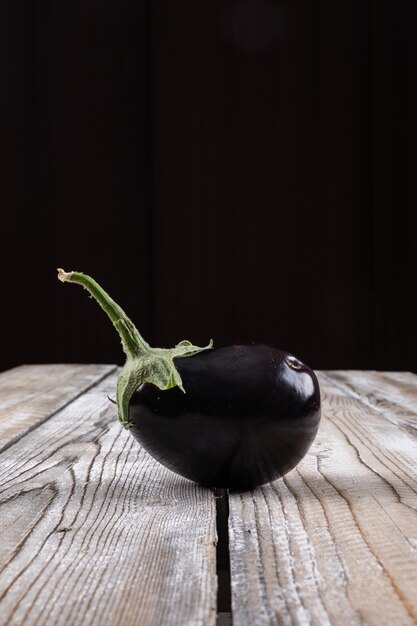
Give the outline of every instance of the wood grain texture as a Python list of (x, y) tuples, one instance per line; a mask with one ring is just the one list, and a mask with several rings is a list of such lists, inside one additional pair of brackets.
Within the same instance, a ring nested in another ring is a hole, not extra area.
[(344, 372), (328, 373), (319, 374), (323, 398), (323, 419), (317, 438), (306, 458), (282, 480), (262, 487), (249, 494), (231, 496), (229, 520), (233, 615), (235, 625), (337, 625), (408, 626), (417, 623), (417, 437), (417, 377), (409, 374)]
[(31, 429), (62, 408), (81, 393), (115, 370), (115, 366), (109, 365), (91, 365), (54, 364), (50, 365), (25, 365), (0, 373), (0, 451), (9, 445)]
[(216, 596), (215, 551), (216, 535), (214, 494), (174, 474), (154, 461), (118, 423), (115, 408), (106, 398), (114, 392), (116, 377), (113, 373), (0, 454), (0, 624), (27, 625), (75, 624), (109, 626), (185, 625), (196, 626), (214, 624)]
[(348, 394), (360, 399), (385, 415), (386, 419), (393, 421), (401, 428), (417, 429), (416, 411), (417, 399), (417, 376), (411, 372), (342, 371), (323, 372), (323, 375), (330, 376), (333, 384), (341, 386)]

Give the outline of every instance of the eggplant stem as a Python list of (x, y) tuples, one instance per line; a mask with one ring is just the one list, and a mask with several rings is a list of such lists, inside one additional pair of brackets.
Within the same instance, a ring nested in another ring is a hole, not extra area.
[(121, 338), (124, 351), (128, 357), (147, 353), (150, 348), (146, 341), (142, 338), (139, 332), (123, 310), (107, 293), (97, 282), (88, 275), (78, 272), (65, 272), (62, 268), (58, 268), (58, 279), (64, 282), (72, 282), (82, 285), (93, 297), (109, 317), (115, 327)]
[(174, 358), (189, 356), (213, 347), (213, 341), (204, 347), (195, 346), (186, 340), (181, 342), (171, 349), (152, 348), (143, 338), (133, 323), (122, 309), (92, 277), (79, 272), (65, 272), (62, 268), (58, 268), (58, 279), (63, 282), (71, 282), (82, 285), (98, 303), (111, 320), (121, 338), (123, 349), (126, 355), (126, 362), (118, 378), (116, 391), (119, 419), (123, 426), (127, 428), (131, 426), (129, 419), (129, 403), (133, 394), (140, 385), (146, 382), (151, 383), (164, 390), (177, 386), (185, 393), (180, 375), (174, 364)]

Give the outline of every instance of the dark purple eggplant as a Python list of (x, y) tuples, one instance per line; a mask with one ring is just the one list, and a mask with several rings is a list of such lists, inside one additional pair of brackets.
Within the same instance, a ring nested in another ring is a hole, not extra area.
[(178, 387), (163, 392), (152, 384), (144, 383), (132, 396), (130, 406), (131, 432), (154, 458), (175, 472), (208, 487), (223, 487), (237, 491), (250, 489), (284, 475), (296, 466), (306, 453), (315, 437), (320, 419), (320, 394), (316, 376), (306, 365), (291, 355), (266, 345), (237, 345), (212, 350), (175, 361), (187, 393), (183, 394)]
[(60, 280), (82, 284), (94, 297), (110, 317), (120, 335), (127, 359), (117, 383), (117, 401), (120, 421), (155, 459), (173, 471), (204, 486), (228, 488), (233, 491), (249, 490), (283, 476), (297, 465), (311, 446), (319, 426), (321, 410), (319, 385), (314, 372), (300, 360), (290, 354), (267, 345), (241, 345), (213, 348), (211, 342), (205, 347), (194, 346), (185, 340), (172, 349), (156, 349), (149, 346), (123, 311), (93, 279), (81, 273), (58, 270)]

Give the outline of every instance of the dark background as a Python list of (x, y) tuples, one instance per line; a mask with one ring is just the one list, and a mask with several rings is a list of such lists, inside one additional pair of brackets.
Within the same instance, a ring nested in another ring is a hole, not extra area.
[(369, 368), (417, 371), (416, 295), (417, 121), (417, 2), (413, 0), (118, 0), (0, 0), (1, 135), (1, 332), (0, 369), (28, 362), (123, 362), (121, 347), (109, 320), (80, 287), (57, 283), (55, 267), (83, 271), (95, 277), (127, 311), (151, 344), (168, 347), (185, 338), (197, 343), (269, 342), (298, 354), (315, 368)]

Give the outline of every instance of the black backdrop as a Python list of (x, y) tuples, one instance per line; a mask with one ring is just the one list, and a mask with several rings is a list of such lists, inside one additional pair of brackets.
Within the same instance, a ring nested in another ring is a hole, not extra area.
[(417, 2), (410, 0), (44, 0), (0, 0), (1, 128), (1, 200), (3, 220), (1, 254), (1, 370), (25, 362), (123, 362), (122, 351), (109, 321), (81, 288), (56, 282), (56, 266), (92, 274), (128, 312), (151, 343), (167, 347), (185, 338), (203, 344), (212, 337), (217, 345), (236, 342), (267, 342), (294, 352), (317, 368), (417, 369), (415, 253), (417, 193)]

